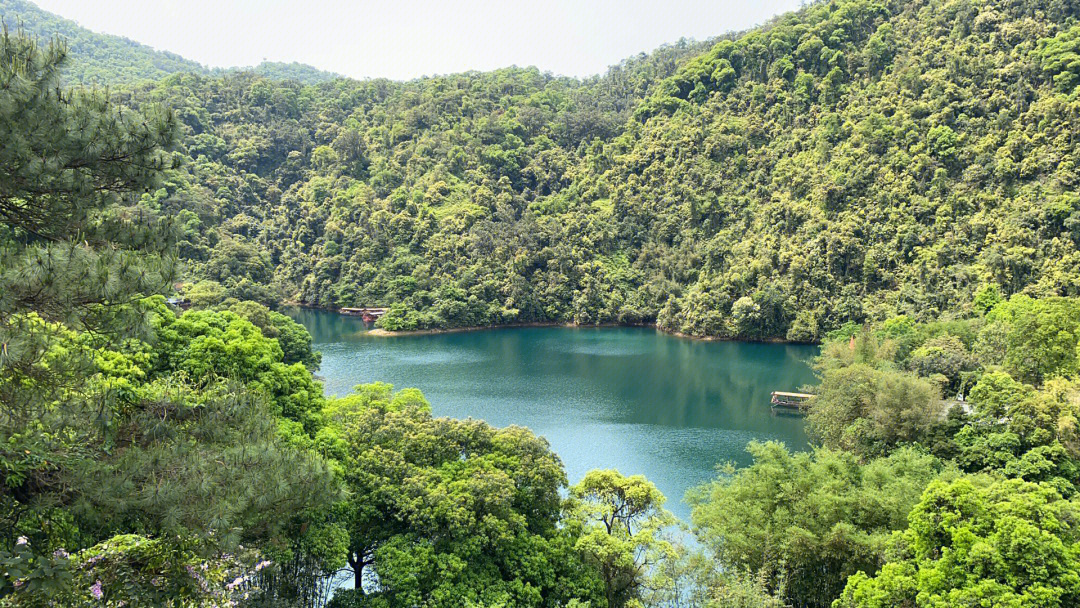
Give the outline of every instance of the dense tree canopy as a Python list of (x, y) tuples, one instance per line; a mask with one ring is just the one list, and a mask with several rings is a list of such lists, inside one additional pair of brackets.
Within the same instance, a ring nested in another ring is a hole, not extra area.
[[(169, 68), (172, 77), (124, 90), (124, 99), (161, 101), (175, 109), (182, 128), (182, 165), (142, 202), (177, 219), (181, 253), (195, 276), (221, 284), (218, 294), (275, 304), (289, 299), (319, 306), (386, 305), (392, 309), (380, 322), (387, 330), (541, 321), (657, 323), (663, 328), (699, 335), (815, 340), (848, 321), (881, 321), (901, 313), (923, 321), (966, 308), (980, 286), (1038, 297), (1076, 295), (1078, 225), (1075, 165), (1076, 9), (1069, 3), (832, 0), (780, 17), (767, 26), (707, 43), (684, 42), (627, 60), (600, 77), (580, 81), (518, 68), (420, 79), (412, 82), (287, 80), (250, 73), (223, 75)], [(48, 36), (60, 26), (38, 18), (35, 31)], [(946, 344), (926, 357), (946, 357)], [(12, 13), (37, 13), (18, 3)], [(79, 60), (92, 54), (76, 47)]]
[(725, 476), (692, 493), (693, 519), (699, 538), (715, 558), (727, 568), (766, 572), (772, 587), (782, 588), (788, 601), (797, 606), (829, 606), (843, 588), (847, 577), (861, 570), (874, 571), (881, 562), (889, 533), (903, 528), (909, 513), (925, 487), (941, 473), (942, 465), (936, 458), (907, 449), (861, 467), (852, 455), (821, 449), (812, 453), (790, 453), (779, 443), (751, 443), (748, 449), (754, 457), (753, 465), (738, 470), (730, 469)]
[(318, 437), (340, 455), (350, 496), (343, 509), (350, 534), (349, 562), (355, 573), (355, 592), (337, 594), (333, 606), (460, 606), (464, 602), (479, 605), (556, 606), (575, 598), (585, 600), (597, 593), (598, 578), (578, 560), (571, 534), (559, 529), (561, 502), (559, 492), (567, 483), (561, 463), (544, 441), (523, 428), (494, 429), (482, 422), (432, 418), (428, 404), (418, 391), (407, 389), (393, 394), (388, 384), (357, 386), (354, 394), (331, 401), (327, 409), (332, 427)]
[[(286, 557), (281, 548), (303, 537), (291, 528), (338, 499), (340, 489), (326, 461), (316, 453), (292, 446), (282, 434), (278, 420), (306, 422), (321, 406), (322, 392), (301, 362), (287, 368), (279, 342), (231, 312), (206, 313), (179, 320), (154, 293), (168, 289), (174, 263), (170, 225), (135, 200), (171, 165), (175, 130), (174, 114), (157, 106), (138, 111), (113, 104), (103, 93), (62, 90), (57, 81), (67, 51), (58, 43), (40, 48), (33, 40), (6, 32), (0, 38), (0, 125), (4, 142), (0, 156), (0, 431), (0, 517), (4, 521), (0, 601), (17, 606), (73, 605), (106, 597), (120, 605), (160, 605), (163, 597), (190, 598), (190, 606), (226, 602), (240, 583), (226, 589), (225, 575), (251, 580), (259, 556)], [(315, 361), (308, 341), (284, 339), (301, 360)], [(236, 559), (244, 543), (247, 562)]]
[(181, 225), (180, 251), (196, 276), (222, 284), (222, 294), (274, 303), (284, 299), (323, 306), (386, 305), (392, 309), (380, 322), (388, 330), (537, 321), (657, 323), (663, 328), (699, 335), (815, 340), (848, 321), (881, 321), (901, 313), (921, 321), (968, 310), (977, 289), (989, 284), (1002, 295), (1076, 296), (1077, 197), (1073, 193), (1077, 101), (1066, 83), (1072, 71), (1075, 7), (1066, 3), (836, 0), (814, 4), (760, 28), (709, 44), (683, 43), (626, 61), (602, 76), (578, 82), (523, 68), (435, 77), (406, 82), (341, 80), (306, 86), (247, 75), (216, 77), (179, 75), (129, 91), (130, 99), (161, 101), (175, 108), (183, 129), (183, 166), (144, 199), (147, 207), (168, 211)]
[(896, 536), (889, 560), (875, 578), (860, 573), (850, 578), (841, 598), (836, 603), (837, 608), (879, 608), (913, 606), (937, 607), (979, 605), (1022, 607), (1064, 607), (1080, 603), (1080, 553), (1077, 549), (1077, 504), (1062, 499), (1053, 489), (1020, 481), (997, 482), (961, 480), (950, 483), (934, 482), (911, 513), (908, 528)]
[(642, 476), (624, 476), (613, 470), (597, 470), (587, 473), (581, 481), (570, 488), (571, 502), (571, 519), (583, 529), (577, 545), (587, 561), (595, 565), (604, 584), (607, 606), (623, 606), (639, 600), (650, 586), (651, 570), (662, 562), (672, 559), (675, 549), (667, 536), (676, 519), (662, 507), (666, 499), (654, 485)]

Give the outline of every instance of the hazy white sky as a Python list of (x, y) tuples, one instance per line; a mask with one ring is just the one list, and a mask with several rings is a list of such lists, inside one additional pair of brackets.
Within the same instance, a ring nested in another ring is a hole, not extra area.
[(384, 77), (406, 79), (426, 75), (530, 65), (562, 75), (585, 76), (601, 73), (624, 58), (685, 37), (703, 39), (762, 23), (773, 15), (799, 7), (799, 0), (533, 0), (526, 2), (490, 0), (427, 2), (408, 0), (374, 2), (358, 0), (33, 0), (43, 9), (74, 20), (91, 30), (124, 36), (161, 50), (168, 50), (212, 67), (250, 66), (265, 60), (304, 63), (352, 77)]

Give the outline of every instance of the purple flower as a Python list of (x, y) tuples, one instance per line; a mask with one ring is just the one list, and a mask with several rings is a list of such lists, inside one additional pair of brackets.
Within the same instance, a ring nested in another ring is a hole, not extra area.
[(265, 567), (270, 565), (272, 563), (268, 560), (264, 560), (255, 565), (255, 571), (259, 571)]
[(28, 542), (28, 538), (25, 536), (19, 536), (16, 541), (16, 545), (20, 546), (27, 545), (29, 541)]
[(53, 556), (57, 558), (61, 558), (61, 559), (69, 557), (69, 553), (65, 550), (61, 548), (54, 551)]
[(103, 595), (102, 584), (100, 580), (97, 580), (94, 585), (90, 589), (90, 593), (97, 599), (102, 599)]

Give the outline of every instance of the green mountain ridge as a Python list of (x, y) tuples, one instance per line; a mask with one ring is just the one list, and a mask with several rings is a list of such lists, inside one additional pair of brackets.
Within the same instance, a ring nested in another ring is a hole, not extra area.
[(157, 203), (191, 218), (184, 248), (195, 275), (219, 282), (227, 294), (329, 306), (381, 303), (392, 308), (381, 324), (392, 330), (536, 321), (658, 323), (659, 327), (697, 335), (814, 340), (842, 324), (907, 314), (919, 319), (964, 314), (975, 289), (994, 284), (1003, 294), (1075, 295), (1080, 217), (1076, 188), (1076, 8), (1068, 3), (834, 0), (779, 17), (766, 26), (709, 43), (683, 43), (626, 61), (603, 76), (581, 81), (519, 68), (397, 82), (335, 83), (306, 88), (251, 79), (171, 80), (134, 93), (134, 101), (160, 101), (177, 108), (187, 127), (187, 174), (155, 196)]
[(72, 21), (42, 10), (27, 0), (0, 0), (0, 19), (11, 29), (20, 28), (44, 42), (58, 36), (67, 43), (71, 57), (64, 71), (65, 83), (81, 85), (127, 85), (146, 80), (158, 80), (171, 74), (186, 72), (208, 75), (220, 75), (236, 71), (250, 71), (268, 78), (297, 80), (308, 85), (334, 79), (342, 76), (297, 63), (263, 62), (257, 66), (230, 68), (209, 68), (171, 52), (158, 50), (123, 37), (93, 32)]
[(392, 308), (380, 323), (392, 330), (529, 322), (642, 323), (694, 335), (812, 341), (847, 322), (879, 321), (901, 313), (923, 320), (966, 314), (975, 290), (991, 284), (1004, 294), (1077, 295), (1080, 270), (1080, 196), (1076, 195), (1077, 8), (1068, 3), (832, 0), (778, 17), (762, 27), (707, 42), (684, 41), (629, 59), (603, 75), (579, 81), (521, 67), (408, 80), (336, 80), (304, 85), (304, 66), (271, 66), (257, 73), (178, 73), (119, 92), (130, 104), (162, 103), (175, 109), (183, 123), (185, 164), (146, 203), (185, 219), (181, 250), (207, 298), (233, 296), (325, 306), (380, 304)]

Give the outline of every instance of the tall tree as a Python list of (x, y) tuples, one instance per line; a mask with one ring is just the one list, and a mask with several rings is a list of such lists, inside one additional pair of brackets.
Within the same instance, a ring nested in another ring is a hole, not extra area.
[(678, 521), (663, 506), (665, 498), (655, 485), (640, 475), (625, 476), (614, 470), (592, 470), (581, 481), (570, 488), (570, 499), (567, 519), (582, 530), (576, 546), (588, 563), (598, 570), (604, 583), (607, 605), (611, 608), (619, 608), (640, 602), (655, 569), (679, 558), (678, 551), (668, 536)]
[[(300, 417), (321, 405), (321, 392), (302, 363), (286, 366), (279, 343), (233, 313), (221, 313), (238, 327), (234, 334), (208, 338), (190, 330), (182, 337), (207, 347), (184, 350), (183, 366), (160, 365), (154, 344), (166, 337), (166, 319), (176, 320), (156, 294), (168, 288), (176, 269), (171, 225), (139, 204), (135, 197), (155, 185), (172, 163), (176, 126), (172, 112), (151, 106), (142, 113), (116, 105), (105, 92), (62, 89), (58, 79), (67, 51), (58, 41), (42, 48), (33, 40), (5, 29), (0, 39), (0, 521), (0, 559), (6, 564), (0, 589), (16, 605), (64, 604), (71, 597), (69, 565), (106, 563), (118, 547), (177, 545), (162, 552), (219, 556), (245, 543), (267, 552), (287, 543), (282, 537), (293, 522), (337, 499), (337, 482), (323, 458), (283, 438), (277, 415)], [(204, 580), (179, 566), (140, 561), (137, 550), (120, 567), (184, 578), (160, 583), (211, 595)], [(264, 355), (256, 365), (243, 359), (232, 363), (246, 373), (257, 367), (258, 378), (242, 377), (248, 387), (230, 382), (220, 364), (222, 350), (242, 352), (245, 345)], [(77, 590), (90, 599), (127, 597), (122, 588), (131, 577), (110, 571), (90, 590)], [(155, 536), (152, 544), (109, 537), (128, 532)], [(83, 547), (103, 554), (67, 558)], [(293, 335), (298, 355), (305, 337)]]
[(167, 287), (174, 273), (170, 224), (138, 206), (119, 203), (130, 200), (129, 195), (149, 190), (172, 164), (171, 149), (175, 146), (178, 124), (172, 112), (160, 106), (149, 106), (140, 112), (115, 104), (104, 91), (61, 88), (58, 79), (68, 51), (59, 41), (42, 48), (36, 41), (5, 28), (0, 38), (0, 182), (0, 269), (0, 319), (21, 311), (35, 311), (47, 319), (84, 323), (100, 316), (96, 305), (126, 303), (133, 295), (155, 293)]
[(355, 573), (354, 590), (339, 592), (332, 606), (389, 605), (459, 606), (465, 604), (554, 607), (573, 599), (587, 600), (595, 596), (599, 581), (575, 554), (572, 530), (560, 529), (560, 489), (565, 487), (565, 475), (558, 457), (551, 452), (545, 440), (518, 426), (495, 430), (483, 422), (432, 418), (429, 406), (418, 390), (407, 389), (394, 393), (388, 384), (359, 385), (353, 394), (329, 403), (327, 409), (331, 424), (321, 438), (340, 458), (350, 495), (343, 510), (350, 532), (349, 562)]
[[(169, 149), (174, 145), (176, 124), (171, 112), (154, 108), (143, 114), (116, 106), (103, 92), (64, 90), (58, 82), (67, 49), (58, 41), (41, 48), (36, 41), (5, 29), (0, 37), (0, 198), (0, 436), (4, 498), (24, 504), (56, 482), (57, 465), (67, 456), (95, 444), (101, 426), (89, 423), (108, 414), (112, 394), (90, 399), (75, 397), (96, 367), (92, 350), (142, 325), (138, 299), (164, 289), (175, 272), (168, 228), (143, 209), (118, 205), (126, 196), (150, 188), (170, 162)], [(86, 329), (95, 333), (80, 336), (73, 332)]]

